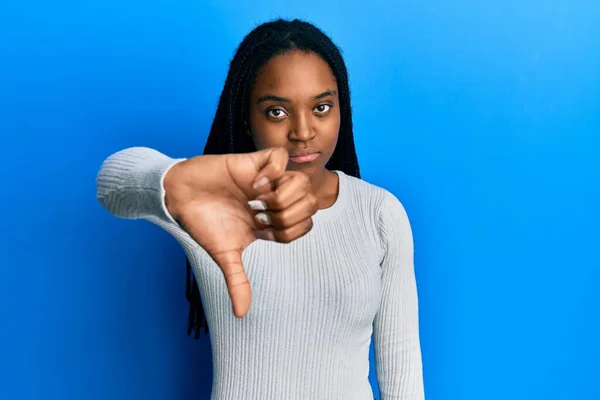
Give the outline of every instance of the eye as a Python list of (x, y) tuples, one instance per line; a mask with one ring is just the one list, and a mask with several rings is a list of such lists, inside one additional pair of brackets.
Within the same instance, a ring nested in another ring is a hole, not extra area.
[(323, 103), (325, 104), (320, 104), (315, 107), (315, 111), (319, 114), (325, 114), (329, 112), (333, 106), (334, 105)]
[(266, 111), (267, 116), (275, 119), (279, 119), (283, 118), (286, 114), (286, 113), (283, 109), (279, 108), (273, 108)]

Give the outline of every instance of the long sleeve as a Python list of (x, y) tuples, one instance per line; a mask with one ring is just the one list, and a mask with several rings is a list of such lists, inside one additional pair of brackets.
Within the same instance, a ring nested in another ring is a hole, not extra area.
[(408, 217), (402, 204), (390, 192), (385, 192), (386, 196), (379, 211), (379, 232), (382, 240), (384, 257), (381, 265), (382, 273), (382, 295), (380, 308), (374, 322), (374, 337), (376, 366), (381, 400), (424, 400), (423, 372), (419, 334), (418, 300), (414, 266), (414, 253), (412, 231)]
[(111, 155), (103, 162), (96, 179), (97, 197), (102, 206), (115, 216), (126, 219), (145, 219), (162, 227), (180, 240), (188, 241), (192, 240), (180, 227), (167, 210), (165, 204), (165, 192), (163, 184), (164, 177), (171, 167), (182, 160), (171, 158), (153, 149), (145, 147), (133, 147), (116, 152)]

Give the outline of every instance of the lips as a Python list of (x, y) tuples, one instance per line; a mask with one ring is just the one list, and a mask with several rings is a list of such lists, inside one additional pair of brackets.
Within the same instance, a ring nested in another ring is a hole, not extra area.
[(290, 153), (289, 158), (292, 161), (296, 163), (306, 163), (311, 162), (315, 160), (320, 156), (320, 152), (316, 149), (312, 148), (303, 149), (294, 151)]

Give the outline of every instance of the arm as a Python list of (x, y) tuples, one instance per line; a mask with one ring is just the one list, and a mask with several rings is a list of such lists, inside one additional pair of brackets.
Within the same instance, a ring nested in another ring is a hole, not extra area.
[(145, 219), (162, 227), (179, 239), (191, 240), (167, 210), (165, 203), (164, 177), (172, 167), (183, 159), (173, 159), (155, 150), (145, 147), (133, 147), (113, 153), (103, 163), (96, 178), (97, 198), (102, 206), (115, 216), (126, 219)]
[(381, 400), (424, 400), (423, 374), (419, 334), (418, 303), (417, 291), (414, 268), (413, 238), (409, 220), (402, 204), (391, 193), (387, 192), (379, 212), (379, 232), (382, 240), (383, 260), (381, 264), (382, 274), (382, 295), (380, 308), (374, 322), (374, 338), (376, 365)]

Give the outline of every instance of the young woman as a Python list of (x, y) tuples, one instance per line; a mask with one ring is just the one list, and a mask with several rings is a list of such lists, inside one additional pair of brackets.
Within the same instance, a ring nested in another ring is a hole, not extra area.
[(105, 159), (97, 178), (98, 198), (111, 213), (121, 218), (144, 218), (164, 228), (181, 243), (194, 277), (189, 276), (190, 331), (210, 327), (214, 372), (212, 399), (302, 400), (315, 399), (365, 400), (374, 398), (368, 381), (370, 340), (374, 338), (379, 389), (383, 400), (418, 400), (424, 398), (418, 319), (418, 304), (413, 262), (413, 245), (410, 225), (403, 206), (391, 193), (361, 180), (354, 146), (349, 86), (346, 68), (339, 50), (324, 33), (307, 22), (278, 20), (258, 26), (241, 43), (232, 60), (203, 156), (176, 160), (150, 148), (128, 148)]

